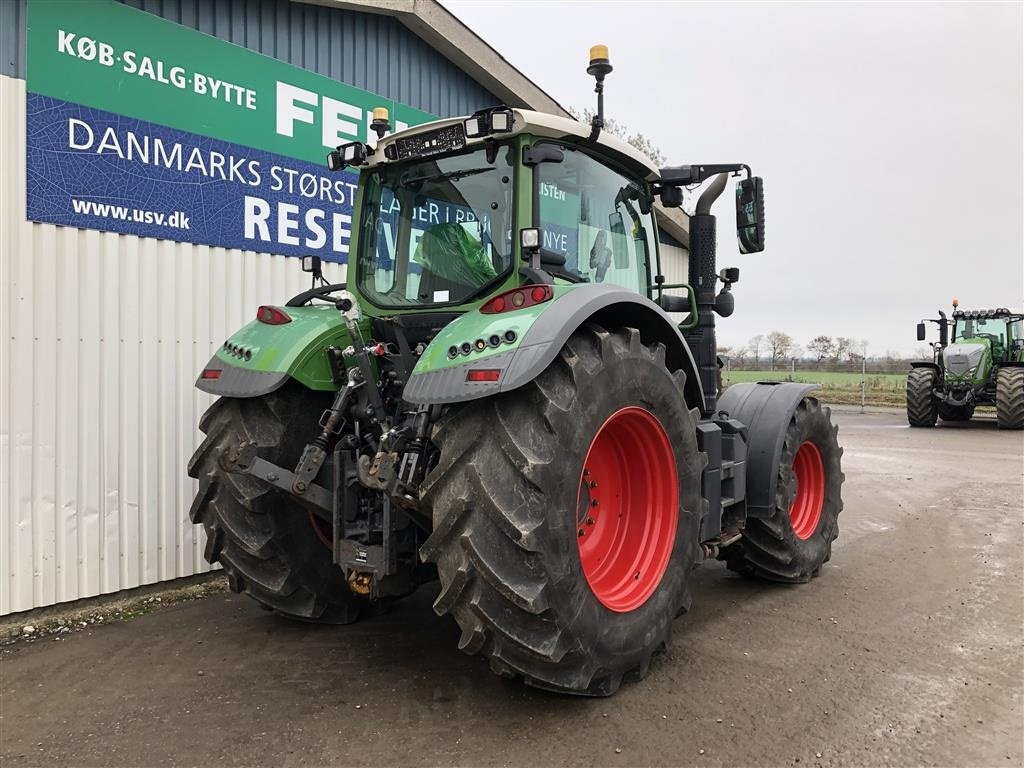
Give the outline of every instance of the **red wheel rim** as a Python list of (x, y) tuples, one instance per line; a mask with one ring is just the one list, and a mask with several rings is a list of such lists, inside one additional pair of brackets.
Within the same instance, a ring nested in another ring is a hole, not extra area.
[(589, 448), (581, 475), (577, 501), (577, 542), (582, 568), (592, 592), (605, 607), (615, 612), (629, 612), (641, 606), (656, 590), (666, 570), (673, 548), (678, 519), (678, 476), (674, 452), (665, 430), (654, 415), (641, 407), (626, 407), (612, 414), (597, 432)]
[(796, 485), (796, 490), (789, 510), (791, 526), (798, 539), (806, 540), (817, 530), (821, 517), (825, 494), (825, 473), (820, 451), (812, 441), (806, 441), (801, 444), (793, 461), (793, 469)]

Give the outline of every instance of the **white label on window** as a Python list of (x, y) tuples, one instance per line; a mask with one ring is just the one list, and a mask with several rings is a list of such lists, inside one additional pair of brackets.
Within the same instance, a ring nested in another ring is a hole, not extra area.
[(449, 301), (449, 290), (440, 290), (438, 291), (434, 291), (433, 298), (434, 303), (441, 303)]

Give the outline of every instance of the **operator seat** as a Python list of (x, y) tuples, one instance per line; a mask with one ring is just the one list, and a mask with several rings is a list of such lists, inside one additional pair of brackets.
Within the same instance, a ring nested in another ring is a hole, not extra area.
[(433, 225), (424, 232), (416, 249), (415, 260), (422, 267), (418, 293), (421, 298), (431, 302), (438, 291), (448, 291), (451, 301), (461, 300), (498, 276), (483, 244), (459, 224), (446, 222)]
[(1004, 359), (1005, 355), (1005, 348), (1000, 336), (993, 334), (980, 334), (978, 335), (990, 340), (992, 357), (994, 361), (1000, 361)]

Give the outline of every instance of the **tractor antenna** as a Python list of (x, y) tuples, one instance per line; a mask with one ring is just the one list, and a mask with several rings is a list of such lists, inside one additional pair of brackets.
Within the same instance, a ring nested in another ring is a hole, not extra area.
[(599, 45), (591, 46), (590, 53), (590, 59), (587, 72), (595, 78), (595, 92), (597, 96), (597, 111), (591, 122), (592, 129), (589, 139), (595, 142), (604, 126), (603, 84), (606, 75), (612, 72), (613, 68), (610, 62), (607, 45)]

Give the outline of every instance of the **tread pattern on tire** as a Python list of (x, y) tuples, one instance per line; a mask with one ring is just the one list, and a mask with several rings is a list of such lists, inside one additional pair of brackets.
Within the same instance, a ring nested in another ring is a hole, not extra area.
[(309, 622), (348, 623), (356, 619), (365, 602), (355, 597), (347, 587), (341, 570), (332, 564), (330, 551), (316, 538), (306, 510), (290, 500), (285, 494), (250, 476), (227, 472), (221, 467), (219, 459), (226, 450), (248, 439), (258, 443), (260, 456), (277, 463), (296, 459), (294, 439), (300, 431), (293, 428), (303, 414), (315, 412), (313, 424), (321, 409), (310, 392), (293, 384), (260, 398), (246, 399), (220, 398), (205, 412), (199, 427), (206, 436), (188, 464), (188, 474), (199, 481), (199, 489), (190, 511), (191, 522), (203, 525), (208, 537), (204, 556), (210, 564), (221, 563), (233, 592), (245, 592), (263, 606), (288, 617)]
[[(425, 506), (433, 509), (434, 532), (420, 550), (424, 560), (436, 562), (442, 587), (433, 608), (440, 615), (451, 613), (462, 630), (459, 646), (464, 652), (485, 654), (493, 671), (504, 677), (519, 677), (532, 686), (562, 692), (600, 696), (613, 694), (624, 679), (637, 679), (646, 673), (652, 654), (669, 643), (672, 619), (690, 606), (688, 573), (681, 577), (677, 601), (650, 631), (652, 642), (623, 658), (624, 668), (603, 667), (587, 649), (589, 640), (559, 618), (554, 592), (576, 583), (571, 563), (576, 553), (563, 550), (554, 555), (550, 501), (546, 501), (542, 478), (546, 468), (560, 466), (560, 440), (571, 427), (568, 422), (581, 381), (608, 360), (625, 354), (640, 355), (664, 369), (665, 353), (663, 345), (644, 346), (635, 328), (611, 333), (592, 325), (574, 334), (555, 361), (535, 381), (508, 394), (469, 403), (444, 418), (435, 429), (433, 440), (441, 449), (441, 458), (422, 487)], [(707, 459), (696, 449), (696, 409), (688, 410), (683, 398), (685, 375), (680, 371), (671, 374), (671, 385), (687, 423), (679, 428), (691, 433), (690, 465), (678, 467), (688, 491), (680, 500), (693, 529), (691, 560), (695, 560), (700, 471)], [(575, 537), (575, 518), (569, 524)]]
[(1024, 429), (1024, 368), (1008, 368), (1001, 368), (997, 371), (996, 386), (996, 404), (997, 426), (1001, 429)]
[(907, 376), (906, 389), (906, 409), (909, 425), (915, 427), (934, 427), (938, 416), (938, 408), (933, 394), (935, 377), (935, 371), (929, 368), (913, 368)]
[[(730, 570), (746, 576), (787, 583), (805, 583), (817, 576), (822, 565), (830, 560), (832, 543), (839, 534), (838, 517), (843, 508), (841, 488), (846, 476), (841, 471), (842, 448), (838, 443), (838, 426), (831, 423), (830, 409), (822, 407), (815, 398), (806, 397), (798, 406), (791, 420), (785, 439), (776, 481), (776, 501), (774, 514), (768, 518), (748, 518), (740, 541), (724, 550), (721, 556)], [(818, 530), (807, 540), (798, 540), (791, 527), (789, 490), (793, 459), (802, 441), (814, 438), (822, 458), (825, 472), (825, 499)]]

